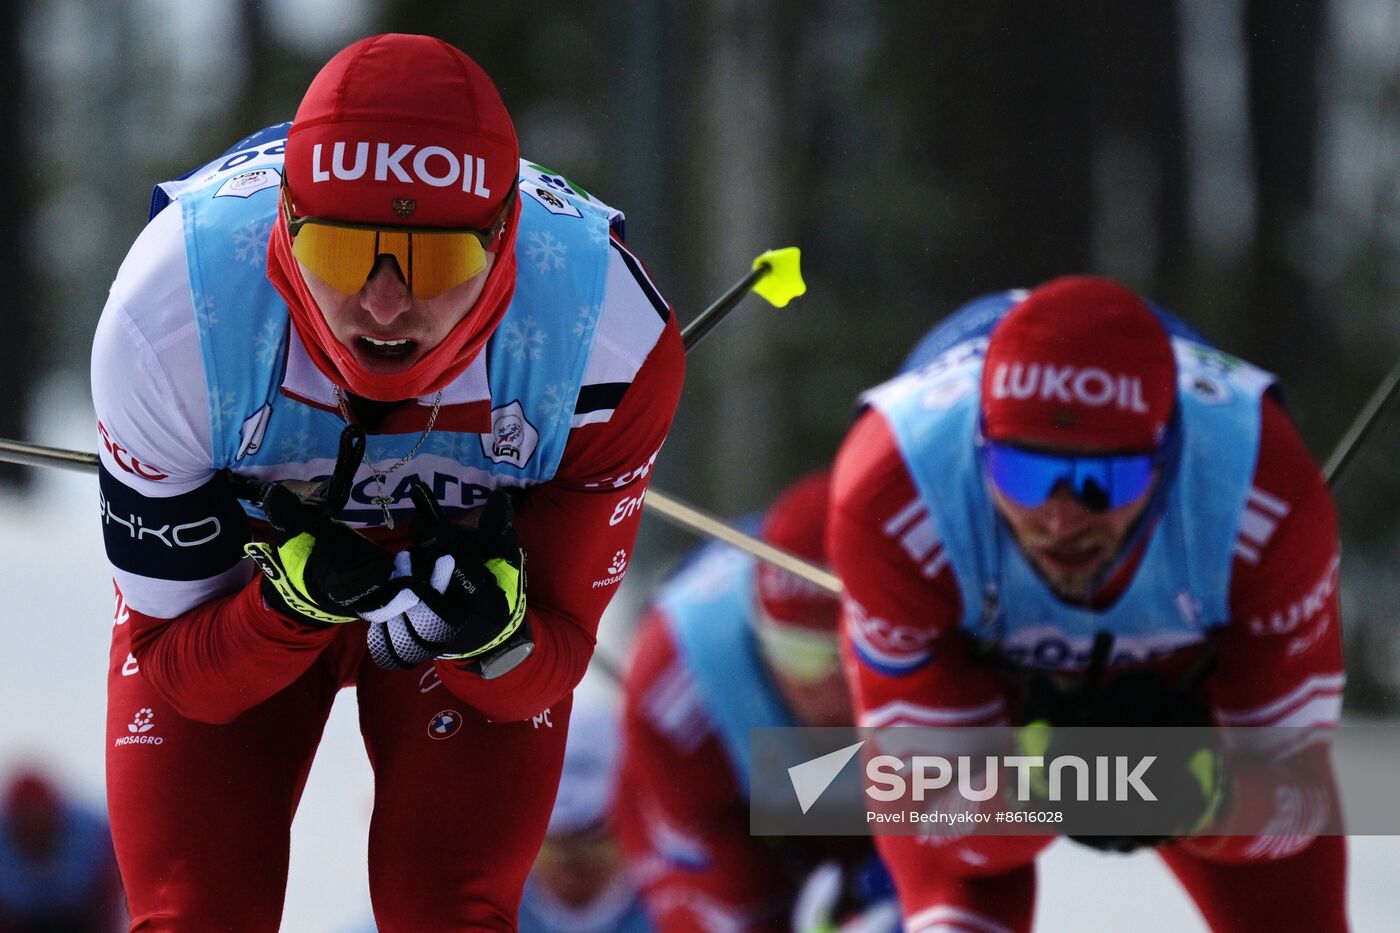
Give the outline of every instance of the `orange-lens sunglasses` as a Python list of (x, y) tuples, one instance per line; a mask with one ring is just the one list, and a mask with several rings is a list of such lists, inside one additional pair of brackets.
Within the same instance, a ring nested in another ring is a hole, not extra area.
[(281, 191), (283, 211), (292, 241), (292, 251), (296, 260), (338, 292), (349, 296), (364, 287), (378, 257), (387, 254), (395, 257), (414, 297), (429, 300), (477, 275), (486, 266), (486, 253), (498, 240), (515, 194), (513, 189), (494, 224), (489, 229), (384, 227), (295, 215), (289, 193), (284, 184)]

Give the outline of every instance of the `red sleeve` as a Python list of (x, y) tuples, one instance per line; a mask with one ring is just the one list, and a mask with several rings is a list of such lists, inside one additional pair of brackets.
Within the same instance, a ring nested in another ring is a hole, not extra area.
[(132, 649), (145, 680), (184, 717), (197, 721), (224, 724), (291, 684), (304, 673), (336, 636), (339, 626), (315, 627), (284, 617), (266, 606), (261, 594), (261, 575), (255, 573), (242, 589), (204, 603), (175, 618), (163, 619), (128, 610)]
[[(1336, 725), (1340, 715), (1344, 681), (1338, 583), (1339, 549), (1336, 510), (1323, 478), (1286, 414), (1272, 399), (1264, 399), (1259, 459), (1236, 544), (1231, 593), (1231, 619), (1219, 639), (1217, 664), (1206, 684), (1220, 725), (1242, 727), (1304, 727)], [(1202, 857), (1220, 861), (1259, 861), (1292, 855), (1310, 842), (1330, 822), (1336, 793), (1326, 745), (1316, 741), (1269, 763), (1233, 770), (1233, 803), (1221, 829), (1232, 835), (1189, 840), (1187, 847)], [(1284, 745), (1294, 745), (1298, 734), (1290, 732)]]
[(872, 409), (861, 416), (843, 444), (835, 463), (828, 541), (830, 560), (843, 582), (843, 650), (859, 724), (869, 726), (906, 724), (927, 726), (988, 725), (1005, 720), (1005, 690), (992, 671), (974, 660), (959, 629), (962, 607), (956, 583), (929, 514), (913, 484), (884, 417)]
[(536, 647), (529, 657), (511, 672), (487, 682), (458, 662), (436, 661), (442, 683), (493, 721), (528, 719), (567, 694), (581, 680), (593, 653), (598, 623), (630, 561), (651, 467), (671, 425), (684, 375), (684, 353), (673, 314), (609, 421), (574, 428), (554, 480), (527, 490), (517, 508), (517, 526), (526, 555), (527, 615)]
[[(619, 839), (639, 878), (655, 928), (663, 933), (701, 933), (715, 929), (782, 929), (784, 873), (771, 848), (749, 835), (748, 804), (733, 776), (732, 764), (711, 725), (696, 687), (680, 660), (662, 615), (653, 611), (639, 628), (636, 651), (625, 686), (625, 750), (618, 798), (628, 802), (617, 813)], [(754, 925), (758, 914), (775, 918), (771, 924)]]
[(1263, 405), (1263, 421), (1258, 464), (1236, 544), (1231, 593), (1231, 621), (1221, 636), (1217, 665), (1209, 684), (1221, 724), (1242, 726), (1306, 726), (1335, 724), (1339, 716), (1344, 682), (1338, 576), (1339, 555), (1338, 526), (1334, 504), (1322, 476), (1285, 412), (1268, 398)]

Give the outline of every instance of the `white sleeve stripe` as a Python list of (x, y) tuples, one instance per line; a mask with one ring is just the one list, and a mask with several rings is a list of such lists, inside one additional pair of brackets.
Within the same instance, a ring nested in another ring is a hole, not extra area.
[(253, 569), (252, 561), (242, 560), (217, 576), (197, 581), (164, 580), (140, 575), (114, 567), (110, 569), (127, 607), (150, 617), (162, 619), (173, 619), (215, 597), (235, 591), (247, 583)]
[(1276, 727), (1299, 728), (1307, 728), (1323, 726), (1334, 726), (1340, 721), (1343, 701), (1340, 693), (1328, 696), (1318, 696), (1304, 703), (1286, 715), (1268, 725)]
[(1251, 719), (1227, 721), (1225, 715), (1221, 716), (1222, 725), (1237, 727), (1307, 728), (1336, 725), (1340, 720), (1343, 701), (1340, 693), (1315, 695), (1303, 701), (1295, 707), (1272, 718), (1256, 720)]
[(685, 665), (679, 660), (674, 660), (643, 693), (639, 705), (646, 720), (672, 743), (688, 751), (693, 751), (713, 731), (701, 696)]
[(614, 238), (610, 238), (610, 245), (618, 252), (626, 266), (651, 303), (653, 307), (663, 322), (668, 321), (670, 317), (670, 308), (658, 289), (648, 276), (639, 260), (619, 241)]
[(572, 417), (570, 424), (572, 429), (591, 424), (601, 423), (605, 423), (609, 421), (614, 413), (615, 409), (604, 409), (592, 411), (582, 414), (577, 414)]
[(937, 708), (901, 701), (895, 701), (862, 714), (860, 725), (867, 727), (882, 727), (894, 725), (913, 725), (934, 727), (990, 724), (1001, 718), (1005, 711), (1004, 701), (999, 697), (978, 707), (948, 708)]
[(1262, 509), (1273, 513), (1281, 519), (1291, 511), (1287, 502), (1256, 487), (1251, 487), (1248, 497), (1248, 501)]
[(886, 535), (893, 536), (898, 533), (921, 513), (927, 511), (921, 497), (917, 496), (909, 503), (887, 521), (882, 529)]
[(984, 915), (951, 905), (940, 905), (919, 912), (907, 918), (904, 928), (910, 933), (1012, 933), (1009, 928)]
[(1341, 695), (1345, 685), (1345, 674), (1315, 675), (1308, 678), (1284, 696), (1258, 707), (1242, 710), (1221, 710), (1218, 715), (1221, 724), (1234, 726), (1249, 725), (1282, 725), (1275, 721), (1289, 716), (1304, 706), (1318, 699), (1328, 699), (1340, 708)]
[(1257, 564), (1260, 559), (1260, 554), (1258, 550), (1242, 541), (1237, 539), (1234, 548), (1234, 555), (1250, 564)]
[(928, 560), (941, 543), (931, 517), (926, 517), (914, 524), (900, 536), (899, 542), (905, 551), (915, 563)]
[(1261, 513), (1247, 507), (1241, 515), (1239, 531), (1240, 536), (1259, 546), (1263, 546), (1267, 544), (1278, 527), (1278, 523)]

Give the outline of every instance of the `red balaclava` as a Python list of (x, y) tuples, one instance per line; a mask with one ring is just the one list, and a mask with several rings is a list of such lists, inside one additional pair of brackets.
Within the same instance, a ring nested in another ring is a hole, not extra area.
[[(519, 153), (513, 124), (492, 81), (476, 63), (450, 44), (433, 37), (391, 34), (362, 39), (336, 54), (314, 78), (295, 115), (285, 150), (285, 180), (296, 215), (387, 226), (488, 228), (517, 185)], [(290, 308), (292, 322), (315, 365), (333, 382), (355, 394), (378, 401), (402, 401), (438, 391), (462, 373), (480, 351), (504, 315), (514, 292), (516, 267), (514, 248), (520, 205), (516, 199), (497, 246), (495, 261), (478, 301), (445, 339), (404, 373), (385, 375), (366, 372), (334, 335), (310, 293), (292, 254), (290, 232), (282, 218), (272, 225), (267, 274)], [(394, 209), (407, 199), (416, 205), (407, 219)]]
[[(818, 471), (804, 476), (785, 488), (766, 513), (761, 527), (760, 536), (766, 542), (821, 565), (826, 565), (825, 535), (827, 520), (830, 475), (828, 471)], [(757, 598), (764, 615), (771, 621), (832, 635), (836, 634), (839, 618), (839, 602), (834, 596), (816, 585), (765, 562), (760, 562), (757, 571)]]
[(1112, 281), (1085, 276), (1057, 278), (1031, 291), (991, 332), (982, 379), (982, 426), (988, 440), (1064, 449), (1109, 452), (1142, 452), (1154, 450), (1163, 440), (1175, 406), (1177, 377), (1174, 353), (1166, 331), (1141, 297)]

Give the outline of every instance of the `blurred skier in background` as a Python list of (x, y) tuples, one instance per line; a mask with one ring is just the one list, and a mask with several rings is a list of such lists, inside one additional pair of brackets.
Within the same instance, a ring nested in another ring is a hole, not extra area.
[(560, 785), (546, 838), (525, 887), (520, 916), (520, 933), (646, 933), (652, 929), (638, 890), (624, 860), (613, 826), (617, 811), (618, 776), (621, 763), (621, 719), (618, 699), (606, 688), (586, 689), (588, 682), (576, 692)]
[(25, 769), (13, 775), (0, 794), (0, 933), (113, 933), (125, 925), (121, 888), (107, 823), (103, 817), (66, 798), (50, 777), (35, 769)]
[[(1084, 726), (1231, 726), (1330, 727), (1338, 722), (1344, 680), (1337, 580), (1339, 557), (1337, 518), (1327, 486), (1280, 403), (1273, 376), (1202, 343), (1189, 329), (1116, 282), (1069, 276), (1031, 290), (990, 296), (961, 308), (923, 341), (906, 373), (866, 394), (867, 408), (849, 433), (836, 462), (829, 536), (831, 560), (845, 587), (843, 628), (854, 702), (862, 726), (1033, 725), (1053, 755), (1057, 728)], [(1153, 773), (1185, 787), (1179, 824), (1163, 834), (1074, 836), (1075, 841), (1107, 852), (1154, 848), (1189, 892), (1214, 931), (1345, 930), (1345, 839), (1322, 831), (1333, 814), (1326, 748), (1310, 744), (1268, 771), (1229, 771), (1220, 750), (1207, 744), (1156, 760)], [(895, 881), (909, 931), (1030, 931), (1037, 855), (1054, 836), (881, 836), (876, 840)]]
[[(775, 789), (749, 786), (749, 729), (765, 727), (850, 725), (852, 711), (840, 668), (836, 598), (808, 582), (719, 543), (706, 546), (658, 590), (639, 629), (626, 689), (625, 748), (619, 819), (624, 846), (644, 889), (648, 908), (659, 931), (790, 930), (798, 894), (820, 868), (827, 880), (811, 889), (807, 913), (825, 923), (859, 913), (890, 893), (889, 882), (867, 838), (755, 837), (749, 834), (749, 796)], [(829, 478), (824, 471), (804, 476), (783, 490), (761, 521), (760, 536), (769, 543), (823, 564)]]

